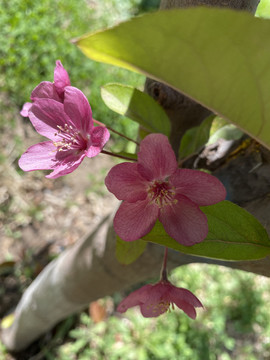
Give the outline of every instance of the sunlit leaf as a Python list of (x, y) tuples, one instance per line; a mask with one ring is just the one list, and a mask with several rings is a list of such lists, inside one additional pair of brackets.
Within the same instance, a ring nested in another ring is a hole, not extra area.
[(170, 122), (163, 108), (151, 97), (148, 94), (144, 93), (133, 87), (114, 83), (116, 84), (108, 84), (102, 87), (101, 94), (103, 100), (110, 109), (122, 115), (124, 115), (137, 122), (147, 129), (153, 132), (162, 133), (169, 136), (170, 126)]
[(0, 323), (2, 328), (5, 329), (9, 328), (13, 323), (15, 319), (15, 315), (16, 314), (12, 313), (6, 316), (2, 319), (1, 323)]
[(186, 94), (223, 117), (229, 120), (263, 144), (270, 148), (270, 48), (270, 21), (254, 17), (249, 13), (223, 9), (198, 7), (187, 9), (177, 9), (162, 11), (138, 17), (108, 30), (84, 36), (77, 40), (77, 44), (86, 55), (95, 60), (119, 66), (142, 73), (150, 77), (161, 81)]
[(219, 129), (210, 137), (208, 142), (207, 145), (210, 145), (214, 143), (219, 139), (221, 138), (227, 140), (236, 140), (240, 139), (243, 135), (243, 132), (238, 128), (232, 124), (228, 124), (230, 125), (226, 125)]

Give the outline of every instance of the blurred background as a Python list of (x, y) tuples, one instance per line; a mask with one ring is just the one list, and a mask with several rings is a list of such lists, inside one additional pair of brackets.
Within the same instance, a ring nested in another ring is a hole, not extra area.
[[(19, 115), (22, 105), (29, 100), (32, 89), (43, 80), (52, 81), (56, 59), (60, 59), (68, 72), (73, 86), (80, 88), (87, 96), (92, 108), (94, 118), (131, 137), (136, 138), (137, 124), (114, 113), (105, 106), (100, 95), (100, 86), (110, 82), (119, 82), (143, 89), (144, 77), (118, 68), (94, 62), (88, 59), (69, 41), (83, 34), (101, 29), (158, 8), (160, 0), (106, 0), (102, 1), (86, 0), (2, 0), (0, 12), (0, 156), (0, 319), (15, 306), (24, 290), (45, 266), (65, 249), (94, 228), (101, 218), (115, 208), (117, 201), (107, 192), (103, 182), (105, 175), (115, 162), (106, 156), (85, 160), (78, 170), (68, 176), (54, 180), (45, 179), (45, 172), (23, 173), (18, 166), (18, 158), (29, 146), (38, 142), (41, 138), (33, 129), (28, 119)], [(94, 302), (81, 314), (68, 318), (25, 351), (15, 356), (9, 354), (0, 341), (0, 360), (24, 359), (97, 360), (109, 359), (146, 360), (150, 359), (213, 360), (266, 360), (270, 359), (270, 279), (220, 267), (203, 265), (191, 265), (173, 270), (171, 279), (176, 285), (190, 289), (203, 303), (206, 309), (198, 311), (198, 320), (192, 321), (178, 309), (157, 319), (144, 319), (136, 308), (120, 316), (114, 310), (125, 293), (119, 294)], [(262, 0), (256, 16), (270, 17), (270, 0)], [(113, 136), (109, 146), (117, 150), (129, 150), (130, 145)]]

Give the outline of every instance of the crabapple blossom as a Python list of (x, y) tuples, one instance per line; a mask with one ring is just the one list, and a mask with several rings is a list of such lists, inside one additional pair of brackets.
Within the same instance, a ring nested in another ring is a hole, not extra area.
[[(110, 135), (108, 130), (103, 126), (94, 126), (92, 116), (91, 108), (86, 97), (79, 89), (70, 86), (66, 86), (67, 80), (62, 82), (55, 76), (57, 85), (54, 90), (58, 97), (63, 96), (63, 102), (49, 97), (35, 99), (29, 111), (29, 118), (38, 133), (48, 138), (50, 141), (42, 142), (32, 146), (23, 154), (19, 160), (19, 165), (23, 171), (29, 171), (45, 169), (54, 170), (45, 177), (54, 178), (65, 175), (74, 171), (86, 156), (90, 158), (99, 154), (108, 140)], [(62, 68), (61, 74), (65, 74)]]
[(122, 240), (129, 241), (137, 240), (150, 232), (157, 220), (162, 223), (166, 232), (174, 239), (185, 246), (189, 246), (204, 240), (208, 232), (207, 216), (200, 210), (199, 206), (212, 205), (225, 199), (226, 191), (221, 182), (212, 175), (197, 170), (185, 169), (179, 169), (175, 156), (167, 137), (162, 134), (150, 134), (141, 141), (137, 163), (124, 162), (113, 167), (109, 172), (105, 180), (106, 186), (119, 200), (123, 200), (114, 218), (114, 227), (116, 232)]
[[(64, 99), (64, 91), (66, 86), (70, 86), (70, 81), (69, 76), (67, 72), (64, 68), (60, 60), (56, 60), (56, 66), (54, 72), (54, 83), (48, 81), (44, 81), (37, 85), (35, 89), (33, 90), (31, 95), (31, 99), (33, 103), (38, 99), (45, 98), (49, 99), (53, 99), (62, 103)], [(28, 117), (30, 109), (31, 109), (32, 103), (28, 102), (24, 104), (22, 109), (20, 113), (23, 117)]]
[(196, 317), (196, 307), (203, 307), (203, 306), (197, 297), (188, 290), (183, 288), (177, 288), (168, 281), (162, 280), (155, 284), (148, 284), (128, 295), (125, 299), (121, 301), (117, 308), (117, 312), (124, 313), (127, 309), (139, 305), (141, 312), (144, 317), (156, 317), (166, 312), (170, 309), (170, 304), (174, 310), (174, 304), (186, 313), (190, 318), (195, 319)]

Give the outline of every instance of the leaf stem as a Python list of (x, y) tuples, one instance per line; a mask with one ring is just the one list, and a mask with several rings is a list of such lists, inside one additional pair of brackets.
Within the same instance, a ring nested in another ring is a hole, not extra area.
[(168, 281), (167, 274), (167, 263), (168, 249), (166, 246), (165, 248), (163, 262), (163, 264), (161, 270), (161, 280), (164, 281)]

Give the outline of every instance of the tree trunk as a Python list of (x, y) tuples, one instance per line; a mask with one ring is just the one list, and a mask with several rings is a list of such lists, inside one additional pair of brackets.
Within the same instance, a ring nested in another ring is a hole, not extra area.
[[(15, 319), (12, 326), (2, 331), (2, 340), (9, 350), (18, 351), (23, 349), (65, 317), (82, 309), (92, 301), (158, 275), (163, 256), (163, 247), (149, 243), (145, 252), (137, 261), (128, 266), (120, 265), (115, 258), (115, 235), (112, 225), (112, 216), (104, 219), (92, 234), (88, 235), (62, 254), (45, 268), (25, 292), (15, 311)], [(170, 117), (173, 129), (171, 138), (175, 151), (178, 147), (181, 137), (185, 130), (201, 122), (210, 112), (206, 109), (166, 86), (151, 80), (147, 80), (146, 89), (165, 109)], [(232, 189), (236, 189), (232, 200), (243, 205), (263, 223), (270, 234), (270, 223), (268, 215), (270, 211), (270, 199), (268, 195), (270, 191), (270, 185), (265, 174), (270, 173), (270, 165), (265, 150), (261, 149), (261, 155), (262, 165), (247, 174), (243, 173), (244, 182), (250, 185), (257, 178), (259, 186), (263, 183), (263, 189), (259, 191), (260, 200), (247, 189), (248, 201), (243, 194), (242, 199), (237, 198), (237, 183), (234, 176), (229, 176), (239, 169), (239, 164), (235, 158), (220, 170), (216, 170), (216, 175), (220, 177), (228, 175)], [(195, 262), (217, 264), (249, 271), (270, 277), (270, 262), (269, 258), (258, 261), (226, 262), (181, 254), (169, 250), (169, 268)], [(202, 4), (225, 6), (230, 6), (234, 8), (255, 11), (258, 1), (232, 1), (219, 0), (200, 1), (194, 0), (166, 1), (162, 0), (161, 7), (166, 8), (174, 6), (188, 6)], [(250, 164), (250, 158), (253, 154), (248, 153), (243, 155), (242, 164)]]

